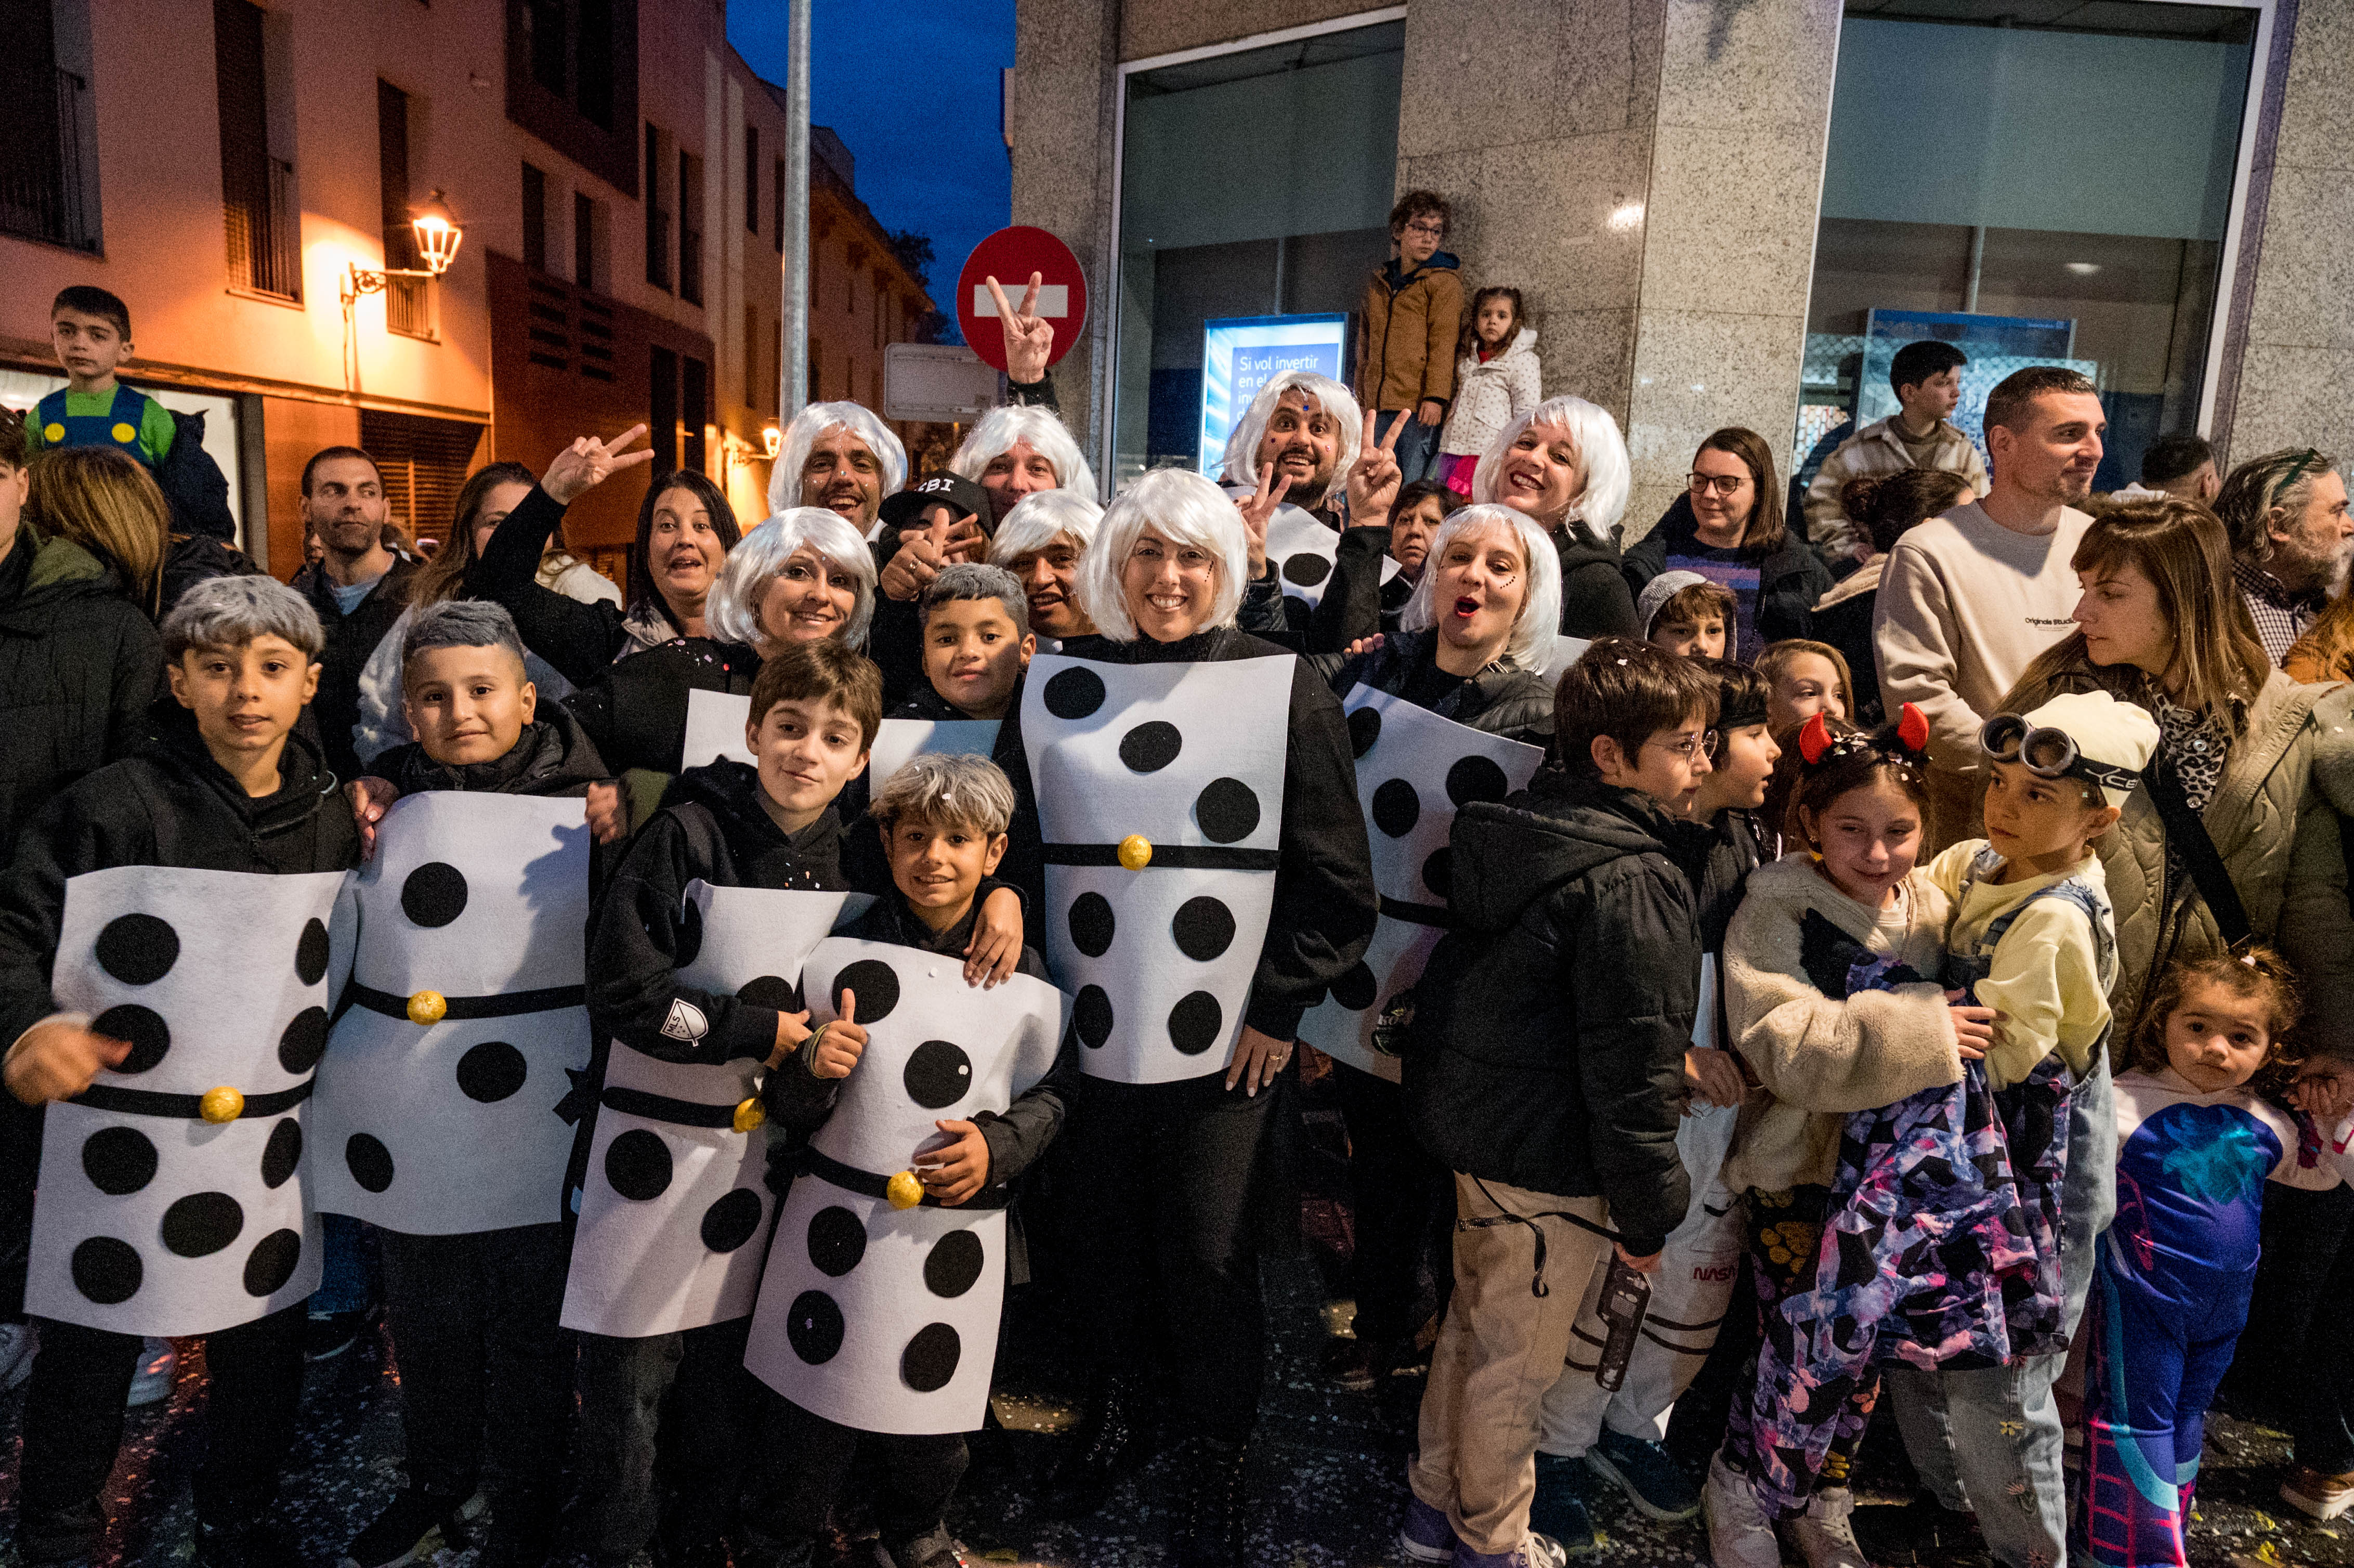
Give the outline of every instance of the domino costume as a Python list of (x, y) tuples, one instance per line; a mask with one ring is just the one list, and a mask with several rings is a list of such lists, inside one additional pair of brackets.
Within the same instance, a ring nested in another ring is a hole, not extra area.
[(2114, 1568), (2178, 1568), (2186, 1562), (2183, 1535), (2200, 1465), (2205, 1414), (2245, 1321), (2260, 1250), (2261, 1213), (2266, 1180), (2310, 1189), (2335, 1185), (2338, 1173), (2302, 1149), (2299, 1122), (2242, 1087), (2201, 1095), (2171, 1069), (2126, 1071), (2115, 1077), (2118, 1135), (2116, 1216), (2099, 1242), (2086, 1319), (2085, 1461), (2074, 1499), (2072, 1554)]

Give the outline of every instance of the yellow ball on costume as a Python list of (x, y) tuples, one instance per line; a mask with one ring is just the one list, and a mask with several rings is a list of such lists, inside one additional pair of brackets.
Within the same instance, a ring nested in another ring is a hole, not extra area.
[(886, 1184), (885, 1198), (893, 1208), (902, 1210), (916, 1206), (922, 1202), (924, 1195), (922, 1183), (912, 1171), (903, 1171), (890, 1177)]
[(245, 1101), (241, 1092), (232, 1086), (219, 1086), (206, 1091), (200, 1100), (200, 1115), (205, 1121), (217, 1125), (233, 1122), (243, 1114)]
[(1118, 847), (1118, 857), (1121, 865), (1131, 872), (1140, 871), (1150, 864), (1153, 853), (1153, 846), (1150, 841), (1141, 834), (1131, 834), (1122, 840)]
[(111, 433), (113, 440), (119, 443), (128, 443), (135, 440), (138, 433), (135, 428), (127, 423), (119, 422), (112, 427)]
[(733, 1130), (740, 1134), (753, 1131), (764, 1125), (766, 1118), (765, 1110), (757, 1097), (747, 1097), (738, 1103), (734, 1111), (732, 1120)]
[(45, 441), (54, 443), (62, 441), (66, 433), (63, 424), (52, 422), (44, 427), (42, 431)]
[(412, 994), (407, 1004), (407, 1014), (414, 1024), (429, 1027), (440, 1022), (447, 1015), (448, 1006), (446, 998), (438, 991), (424, 990)]

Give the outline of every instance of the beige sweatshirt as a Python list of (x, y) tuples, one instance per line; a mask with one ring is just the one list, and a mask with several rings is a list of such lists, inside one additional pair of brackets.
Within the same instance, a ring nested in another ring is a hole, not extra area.
[(2072, 877), (2081, 879), (2106, 896), (2104, 865), (2095, 854), (2062, 872), (2002, 885), (1985, 877), (1965, 885), (1971, 862), (1987, 842), (1973, 839), (1946, 849), (1924, 870), (1939, 890), (1957, 901), (1946, 943), (1949, 951), (1974, 952), (1995, 920), (2015, 908), (2020, 911), (1994, 949), (1989, 973), (1977, 987), (1977, 1001), (1999, 1012), (1995, 1044), (1985, 1058), (1989, 1086), (1998, 1090), (2022, 1081), (2052, 1049), (2060, 1051), (2073, 1075), (2079, 1077), (2089, 1068), (2092, 1052), (2111, 1020), (2106, 986), (2098, 973), (2096, 933), (2083, 909), (2064, 897), (2035, 899), (2036, 895)]
[(2067, 508), (2052, 535), (2024, 535), (1999, 525), (1975, 502), (1917, 525), (1898, 539), (1882, 577), (1874, 616), (1874, 641), (1884, 704), (1893, 715), (1904, 701), (1920, 706), (1932, 722), (1931, 763), (1940, 772), (1972, 776), (1978, 767), (1978, 729), (2032, 660), (2071, 630), (2080, 588), (2070, 561), (2092, 518)]
[(1757, 868), (1729, 928), (1723, 953), (1726, 1007), (1735, 1048), (1764, 1087), (1743, 1104), (1722, 1177), (1731, 1190), (1784, 1191), (1799, 1184), (1828, 1184), (1835, 1174), (1839, 1142), (1846, 1114), (1884, 1107), (1918, 1091), (1961, 1081), (1962, 1069), (1942, 989), (1932, 981), (1834, 1000), (1814, 986), (1801, 962), (1801, 920), (1812, 909), (1876, 954), (1899, 959), (1929, 978), (1937, 975), (1952, 906), (1947, 897), (1918, 870), (1900, 886), (1894, 906), (1875, 911), (1845, 895), (1801, 853)]

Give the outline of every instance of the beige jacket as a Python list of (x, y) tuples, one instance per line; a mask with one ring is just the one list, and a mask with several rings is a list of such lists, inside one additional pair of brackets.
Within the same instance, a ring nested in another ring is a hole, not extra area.
[[(1734, 1046), (1763, 1086), (1742, 1107), (1723, 1177), (1730, 1190), (1783, 1191), (1800, 1184), (1828, 1184), (1835, 1173), (1839, 1142), (1846, 1114), (1881, 1107), (1924, 1089), (1959, 1082), (1963, 1071), (1943, 992), (1935, 980), (1952, 904), (1925, 874), (1907, 879), (1908, 917), (1893, 942), (1876, 912), (1846, 896), (1816, 869), (1809, 856), (1798, 853), (1756, 869), (1729, 928), (1723, 950), (1725, 1001)], [(1801, 960), (1801, 920), (1811, 909), (1875, 952), (1907, 964), (1932, 980), (1832, 1001), (1810, 981)]]
[[(2354, 917), (2349, 916), (2338, 813), (2354, 806), (2354, 687), (2300, 685), (2275, 671), (2248, 709), (2246, 732), (2232, 746), (2222, 781), (2200, 815), (2259, 938), (2275, 946), (2297, 970), (2306, 990), (2305, 1044), (2309, 1048), (2354, 1056)], [(2168, 882), (2164, 828), (2145, 789), (2135, 790), (2116, 827), (2098, 845), (2118, 937), (2118, 979), (2111, 995), (2115, 1047), (2123, 1060), (2140, 1020), (2141, 1001), (2156, 969), (2172, 959), (2211, 954), (2222, 947), (2213, 918), (2187, 874)], [(2022, 712), (2063, 691), (2094, 688), (2090, 671), (2022, 695)]]
[(1850, 478), (1902, 471), (1918, 466), (1963, 474), (1978, 497), (1983, 498), (1988, 487), (1988, 471), (1974, 442), (1951, 422), (1940, 419), (1929, 461), (1920, 463), (1893, 429), (1893, 419), (1883, 419), (1863, 428), (1842, 442), (1825, 461), (1807, 491), (1804, 504), (1810, 543), (1835, 555), (1860, 553), (1859, 546), (1868, 545), (1843, 513), (1840, 492)]

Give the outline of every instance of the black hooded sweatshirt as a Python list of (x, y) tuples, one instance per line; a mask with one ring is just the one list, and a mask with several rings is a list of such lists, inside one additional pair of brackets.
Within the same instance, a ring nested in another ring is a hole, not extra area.
[(1712, 837), (1707, 827), (1670, 819), (1650, 798), (1550, 767), (1506, 802), (1466, 805), (1453, 822), (1451, 906), (1459, 927), (1440, 940), (1416, 989), (1416, 1011), (1403, 1066), (1408, 1123), (1426, 1150), (1457, 1171), (1548, 1194), (1602, 1197), (1628, 1253), (1655, 1254), (1684, 1215), (1690, 1189), (1674, 1141), (1684, 1096), (1682, 1061), (1695, 1021), (1702, 942), (1696, 890)]
[(372, 771), (394, 784), (405, 795), (437, 790), (452, 790), (553, 798), (584, 798), (589, 786), (610, 777), (597, 749), (577, 721), (558, 705), (540, 710), (547, 716), (525, 725), (514, 746), (499, 758), (473, 764), (441, 764), (430, 758), (420, 742), (410, 742), (387, 751), (377, 758)]

